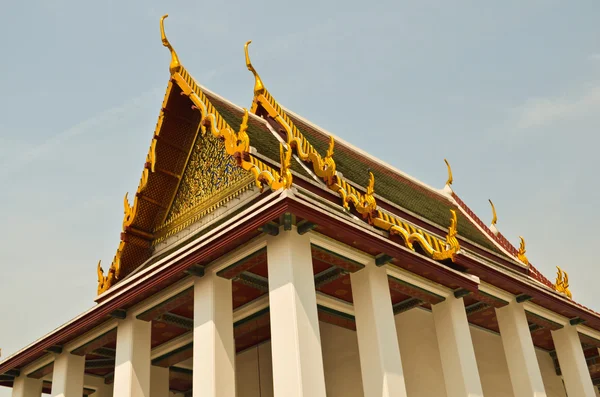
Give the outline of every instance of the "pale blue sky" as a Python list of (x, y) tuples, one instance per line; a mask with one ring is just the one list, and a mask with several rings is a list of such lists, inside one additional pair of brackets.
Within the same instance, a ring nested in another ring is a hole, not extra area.
[(488, 223), (491, 217), (487, 198), (493, 198), (499, 214), (498, 228), (516, 245), (519, 234), (526, 237), (529, 259), (552, 280), (557, 264), (569, 272), (573, 298), (599, 311), (597, 280), (600, 273), (596, 252), (598, 241), (599, 166), (595, 158), (600, 142), (600, 3), (596, 0), (566, 1), (421, 1), (339, 2), (306, 0), (295, 2), (198, 2), (116, 1), (87, 2), (63, 0), (55, 1), (5, 2), (3, 9), (3, 60), (0, 64), (0, 220), (0, 263), (3, 271), (0, 281), (0, 346), (5, 357), (93, 305), (96, 289), (96, 262), (109, 263), (117, 247), (122, 218), (122, 197), (137, 186), (168, 78), (169, 54), (161, 45), (158, 20), (167, 11), (166, 32), (184, 64), (200, 83), (243, 107), (251, 105), (253, 78), (244, 66), (243, 43), (252, 38), (252, 60), (269, 89), (283, 105), (359, 147), (437, 188), (446, 181), (445, 156), (453, 165), (456, 192)]

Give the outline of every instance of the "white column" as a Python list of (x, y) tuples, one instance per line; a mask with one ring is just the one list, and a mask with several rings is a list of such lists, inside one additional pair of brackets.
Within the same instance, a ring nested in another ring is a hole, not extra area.
[(504, 307), (496, 309), (496, 313), (500, 331), (503, 347), (508, 366), (513, 392), (515, 397), (546, 397), (545, 390), (526, 315), (522, 304), (514, 301)]
[(233, 314), (231, 281), (217, 276), (216, 274), (209, 273), (202, 277), (196, 279), (194, 286), (194, 320), (193, 343), (193, 397), (235, 397), (235, 348), (233, 332)]
[(151, 342), (151, 322), (139, 320), (132, 316), (128, 316), (127, 318), (119, 322), (117, 330), (116, 361), (115, 359), (114, 395), (120, 397), (149, 397), (150, 393), (150, 364)]
[(67, 352), (65, 352), (55, 357), (52, 379), (52, 387), (51, 396), (56, 397), (81, 397), (83, 390), (85, 362), (85, 356), (79, 356), (73, 355)]
[(29, 378), (25, 375), (22, 375), (16, 378), (15, 378), (12, 391), (12, 397), (41, 397), (42, 392), (43, 380), (41, 379), (37, 379)]
[(587, 397), (594, 397), (596, 396), (577, 330), (574, 326), (566, 325), (561, 329), (552, 331), (552, 336), (568, 396)]
[(483, 396), (482, 388), (479, 375), (469, 327), (463, 300), (450, 295), (445, 301), (432, 306), (435, 327), (440, 353), (442, 368), (446, 387), (447, 397), (467, 397)]
[(156, 366), (151, 367), (150, 393), (150, 397), (169, 397), (169, 368), (160, 367)]
[(402, 366), (387, 274), (386, 269), (377, 267), (374, 261), (358, 272), (351, 274), (351, 283), (354, 305), (363, 388), (365, 397), (383, 397), (396, 396), (403, 397), (407, 396)]
[(325, 397), (326, 393), (318, 316), (310, 242), (308, 235), (299, 235), (294, 227), (291, 231), (281, 231), (278, 236), (272, 236), (268, 239), (267, 247), (271, 337), (274, 397)]

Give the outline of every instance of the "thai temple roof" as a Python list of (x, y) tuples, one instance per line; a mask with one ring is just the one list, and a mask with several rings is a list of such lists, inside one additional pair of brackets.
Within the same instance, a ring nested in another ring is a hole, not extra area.
[[(132, 203), (125, 197), (125, 214), (120, 243), (108, 274), (104, 276), (98, 264), (99, 294), (156, 259), (156, 245), (181, 231), (224, 202), (234, 198), (255, 185), (276, 189), (287, 185), (316, 188), (338, 197), (338, 207), (349, 216), (363, 219), (365, 227), (372, 227), (402, 239), (407, 246), (435, 259), (445, 261), (460, 249), (465, 250), (527, 276), (546, 288), (557, 290), (556, 285), (538, 271), (525, 256), (525, 242), (521, 237), (521, 248), (516, 248), (496, 228), (496, 212), (491, 226), (486, 225), (451, 188), (453, 178), (450, 165), (447, 161), (448, 179), (444, 188), (436, 189), (379, 160), (281, 106), (267, 89), (251, 62), (246, 42), (246, 65), (255, 77), (254, 98), (249, 111), (228, 101), (198, 83), (183, 66), (162, 29), (163, 43), (171, 51), (170, 77), (138, 189)], [(225, 142), (231, 168), (238, 164), (255, 176), (239, 170), (234, 178), (239, 179), (236, 189), (223, 191), (213, 187), (203, 187), (205, 197), (208, 189), (212, 189), (211, 203), (190, 201), (190, 187), (185, 178), (185, 169), (209, 160), (193, 158), (199, 135), (208, 133)], [(563, 295), (568, 287), (568, 275), (567, 286), (558, 288)]]

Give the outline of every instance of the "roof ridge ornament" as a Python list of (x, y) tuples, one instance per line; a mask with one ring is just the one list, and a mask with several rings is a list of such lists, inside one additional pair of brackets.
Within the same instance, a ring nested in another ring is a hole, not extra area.
[(160, 22), (161, 38), (163, 46), (167, 47), (171, 54), (171, 62), (169, 66), (170, 73), (173, 74), (178, 73), (181, 69), (181, 64), (177, 55), (166, 36), (164, 28), (164, 20), (168, 17), (167, 13), (160, 18)]
[(448, 173), (448, 178), (444, 187), (442, 190), (445, 193), (451, 195), (453, 192), (451, 186), (453, 183), (453, 177), (452, 170), (450, 164), (447, 159), (443, 159), (446, 164)]
[(572, 295), (569, 289), (569, 281), (568, 274), (564, 271), (558, 266), (556, 266), (557, 270), (557, 277), (554, 286), (554, 288), (556, 291), (565, 295), (570, 299), (572, 299)]
[(265, 92), (265, 87), (260, 77), (255, 69), (252, 64), (250, 60), (248, 49), (249, 44), (253, 41), (249, 40), (244, 45), (246, 65), (249, 71), (252, 72), (255, 78), (254, 95), (257, 96)]
[(496, 227), (497, 219), (497, 215), (495, 207), (491, 199), (488, 199), (492, 209), (492, 215), (493, 215), (490, 227), (489, 228), (495, 236), (498, 236), (499, 232), (498, 228)]
[(528, 266), (529, 266), (529, 261), (525, 254), (526, 252), (526, 247), (524, 238), (521, 236), (519, 236), (520, 240), (520, 246), (518, 250), (517, 257), (521, 262)]

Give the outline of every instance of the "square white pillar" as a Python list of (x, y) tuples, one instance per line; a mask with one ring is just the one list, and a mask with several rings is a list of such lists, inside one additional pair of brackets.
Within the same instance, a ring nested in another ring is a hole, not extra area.
[(363, 388), (365, 397), (385, 397), (396, 396), (403, 397), (407, 396), (391, 299), (386, 269), (377, 267), (374, 262), (368, 264), (365, 268), (351, 275), (351, 283), (354, 305)]
[(570, 325), (566, 325), (561, 329), (552, 331), (552, 336), (568, 396), (587, 397), (596, 397), (596, 396), (579, 337), (578, 333), (576, 328)]
[(325, 397), (326, 393), (324, 372), (311, 251), (309, 236), (298, 234), (295, 228), (290, 231), (281, 231), (279, 235), (269, 237), (267, 244), (268, 272), (273, 377), (274, 397)]
[(43, 380), (41, 379), (37, 379), (29, 378), (25, 375), (22, 375), (16, 378), (15, 378), (12, 390), (12, 397), (41, 397), (42, 392)]
[(85, 356), (79, 356), (73, 355), (65, 351), (64, 353), (57, 355), (54, 362), (52, 380), (52, 386), (51, 397), (81, 397), (83, 392), (85, 361)]
[(233, 329), (233, 319), (232, 288), (231, 281), (217, 276), (216, 274), (208, 273), (204, 277), (196, 278), (194, 285), (194, 320), (193, 343), (193, 397), (235, 397), (235, 347)]
[(463, 300), (450, 295), (442, 302), (432, 306), (434, 321), (439, 348), (443, 374), (446, 387), (447, 397), (482, 397), (483, 393), (467, 318)]
[(502, 341), (504, 351), (508, 366), (513, 392), (515, 397), (546, 397), (546, 394), (528, 323), (522, 303), (512, 302), (501, 308), (496, 308), (496, 313)]
[(169, 368), (160, 367), (156, 366), (151, 366), (150, 389), (150, 397), (164, 397), (169, 395)]
[(126, 319), (119, 321), (117, 332), (117, 338), (115, 368), (114, 384), (113, 388), (115, 396), (122, 397), (149, 397), (150, 393), (151, 339), (151, 322), (143, 321), (129, 315)]

